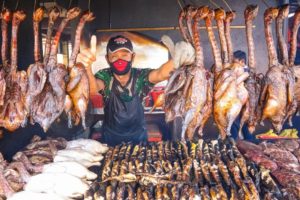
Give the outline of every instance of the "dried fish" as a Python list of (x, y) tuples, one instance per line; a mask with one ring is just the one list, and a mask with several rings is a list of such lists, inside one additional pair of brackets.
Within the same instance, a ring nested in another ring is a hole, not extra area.
[(162, 186), (160, 185), (156, 185), (155, 190), (155, 199), (158, 200), (162, 200), (163, 199), (162, 190)]
[(120, 182), (117, 187), (116, 192), (116, 199), (119, 200), (123, 200), (125, 197), (125, 188), (126, 190), (125, 185), (125, 183)]
[(229, 170), (233, 176), (235, 183), (240, 187), (242, 187), (242, 180), (240, 174), (240, 170), (236, 163), (234, 161), (230, 161), (229, 166)]
[(209, 170), (212, 176), (212, 177), (216, 183), (220, 183), (221, 181), (219, 174), (218, 166), (216, 164), (214, 159), (213, 161), (209, 166)]
[(211, 178), (209, 170), (209, 166), (207, 162), (205, 160), (201, 159), (200, 161), (200, 165), (202, 170), (202, 173), (204, 177), (207, 182), (207, 183), (211, 183), (212, 179), (211, 181)]
[(126, 184), (127, 192), (127, 199), (130, 200), (134, 200), (135, 198), (135, 193), (133, 188), (130, 184)]
[(162, 196), (164, 200), (170, 200), (171, 199), (169, 194), (169, 190), (167, 185), (164, 185), (163, 188), (162, 192)]
[(113, 200), (115, 197), (115, 191), (114, 193), (113, 189), (111, 185), (108, 185), (106, 188), (106, 193), (105, 191), (106, 197), (106, 199), (109, 200)]
[(183, 180), (187, 182), (188, 180), (189, 182), (190, 176), (190, 172), (193, 165), (193, 161), (192, 158), (187, 158), (186, 164), (184, 165), (183, 170)]
[(211, 198), (210, 197), (210, 193), (209, 189), (207, 185), (205, 185), (205, 186), (200, 188), (201, 194), (201, 199), (204, 200), (210, 200)]

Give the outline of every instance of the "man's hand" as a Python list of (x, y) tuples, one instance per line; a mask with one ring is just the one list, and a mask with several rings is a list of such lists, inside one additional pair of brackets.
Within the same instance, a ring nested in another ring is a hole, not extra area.
[(85, 67), (90, 68), (92, 64), (92, 63), (96, 61), (96, 51), (97, 39), (95, 35), (94, 34), (91, 38), (90, 44), (90, 48), (85, 49), (81, 50), (77, 57), (77, 62), (81, 62)]
[(174, 45), (173, 41), (172, 40), (169, 36), (165, 35), (163, 35), (161, 39), (161, 40), (166, 47), (168, 48), (171, 55), (172, 59), (174, 62), (174, 68), (176, 68), (176, 69), (182, 66), (189, 65), (190, 65), (194, 62), (195, 58), (195, 51), (193, 47), (190, 43), (182, 41), (179, 42)]

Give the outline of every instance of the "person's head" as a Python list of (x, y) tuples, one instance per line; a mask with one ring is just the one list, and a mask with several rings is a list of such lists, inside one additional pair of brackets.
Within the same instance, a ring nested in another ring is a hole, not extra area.
[(238, 50), (234, 52), (233, 55), (233, 61), (234, 63), (238, 63), (242, 65), (246, 65), (247, 60), (246, 55), (246, 53), (244, 51)]
[(124, 75), (128, 73), (130, 71), (133, 60), (135, 56), (135, 54), (133, 51), (133, 47), (131, 41), (127, 38), (121, 35), (118, 35), (109, 39), (107, 46), (107, 50), (106, 59), (113, 73), (117, 75)]

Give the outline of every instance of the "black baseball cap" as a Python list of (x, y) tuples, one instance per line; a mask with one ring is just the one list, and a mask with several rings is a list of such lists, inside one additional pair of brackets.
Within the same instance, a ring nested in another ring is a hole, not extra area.
[(123, 49), (127, 50), (132, 53), (133, 51), (133, 46), (131, 41), (127, 38), (121, 35), (118, 35), (109, 39), (107, 46), (107, 53), (112, 53), (117, 51)]

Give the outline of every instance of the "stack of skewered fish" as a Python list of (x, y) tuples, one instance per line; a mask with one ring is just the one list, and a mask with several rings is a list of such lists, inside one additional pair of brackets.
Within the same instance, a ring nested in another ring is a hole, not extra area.
[(300, 175), (299, 177), (300, 169), (300, 150), (299, 146), (300, 144), (298, 140), (280, 140), (273, 143), (267, 142), (263, 142), (258, 145), (253, 144), (249, 142), (243, 141), (238, 141), (237, 146), (242, 153), (248, 158), (260, 166), (266, 168), (280, 184), (283, 188), (282, 191), (285, 192), (288, 197), (290, 197), (286, 199), (300, 199), (299, 189), (300, 191)]
[[(85, 120), (85, 115), (89, 99), (89, 84), (87, 74), (85, 68), (82, 64), (76, 63), (76, 59), (79, 52), (80, 41), (84, 24), (94, 19), (92, 12), (84, 12), (78, 24), (76, 32), (74, 45), (69, 63), (67, 67), (62, 64), (57, 63), (57, 54), (60, 37), (68, 22), (76, 18), (80, 13), (80, 9), (76, 7), (68, 10), (65, 17), (62, 20), (55, 35), (54, 39), (52, 39), (52, 34), (55, 22), (59, 18), (60, 12), (58, 8), (54, 7), (49, 10), (48, 17), (49, 20), (43, 62), (40, 50), (39, 25), (44, 16), (44, 10), (41, 8), (36, 9), (33, 14), (34, 44), (34, 57), (35, 63), (29, 66), (27, 72), (23, 71), (17, 71), (17, 39), (19, 26), (26, 16), (24, 12), (19, 10), (12, 13), (7, 9), (3, 9), (1, 16), (2, 44), (1, 52), (2, 58), (2, 66), (0, 72), (0, 126), (12, 131), (25, 126), (29, 117), (31, 123), (39, 123), (46, 133), (52, 123), (65, 111), (68, 116), (69, 126), (73, 124), (78, 125), (82, 120), (82, 126), (86, 129)], [(8, 26), (10, 21), (12, 21), (11, 61), (9, 62), (7, 54), (8, 48)]]
[(11, 163), (8, 163), (1, 159), (0, 183), (0, 193), (2, 198), (16, 199), (57, 199), (82, 198), (90, 195), (89, 190), (91, 186), (91, 182), (97, 178), (97, 174), (96, 174), (87, 169), (93, 166), (100, 166), (100, 160), (104, 157), (102, 156), (109, 148), (96, 141), (87, 139), (80, 139), (71, 141), (67, 141), (61, 138), (42, 140), (38, 137), (34, 137), (29, 145), (27, 145), (25, 149), (15, 154)]
[(265, 173), (261, 176), (262, 171), (258, 169), (254, 163), (246, 161), (237, 148), (234, 141), (229, 139), (222, 141), (213, 140), (207, 143), (201, 139), (197, 142), (165, 142), (135, 145), (129, 144), (122, 144), (110, 149), (106, 154), (102, 170), (99, 195), (107, 199), (253, 199), (251, 200), (272, 196), (279, 198), (282, 197), (278, 187), (270, 175)]
[[(230, 133), (231, 127), (234, 121), (240, 116), (240, 133), (244, 123), (252, 134), (258, 122), (262, 123), (266, 119), (270, 120), (277, 133), (281, 131), (283, 124), (288, 120), (292, 126), (291, 120), (297, 109), (297, 102), (295, 97), (295, 79), (294, 70), (297, 69), (294, 65), (298, 29), (300, 22), (300, 10), (296, 10), (292, 38), (290, 55), (288, 55), (287, 46), (282, 31), (283, 21), (287, 18), (289, 11), (289, 5), (284, 5), (278, 8), (269, 8), (264, 12), (265, 35), (268, 52), (269, 66), (268, 70), (265, 76), (256, 73), (253, 36), (252, 31), (252, 24), (258, 12), (258, 7), (254, 5), (248, 5), (244, 12), (248, 50), (249, 70), (245, 70), (241, 64), (233, 61), (233, 46), (230, 35), (230, 25), (235, 17), (235, 11), (226, 12), (220, 8), (213, 10), (205, 6), (196, 7), (190, 6), (185, 7), (180, 13), (179, 18), (179, 22), (180, 30), (185, 41), (192, 44), (196, 53), (196, 58), (194, 62), (191, 66), (183, 66), (174, 72), (171, 76), (165, 91), (165, 101), (166, 121), (171, 121), (178, 117), (182, 117), (183, 123), (181, 138), (192, 140), (193, 138), (201, 137), (203, 128), (208, 118), (213, 114), (214, 120), (220, 132), (220, 138), (225, 139)], [(203, 51), (201, 46), (199, 29), (197, 28), (200, 20), (204, 20), (214, 59), (214, 63), (211, 72), (205, 69), (203, 62)], [(276, 19), (276, 30), (280, 55), (278, 58), (272, 34), (272, 22)], [(212, 20), (215, 19), (219, 35), (220, 49), (219, 48), (212, 27)], [(193, 134), (198, 131), (197, 136)], [(238, 134), (242, 138), (243, 134)]]

